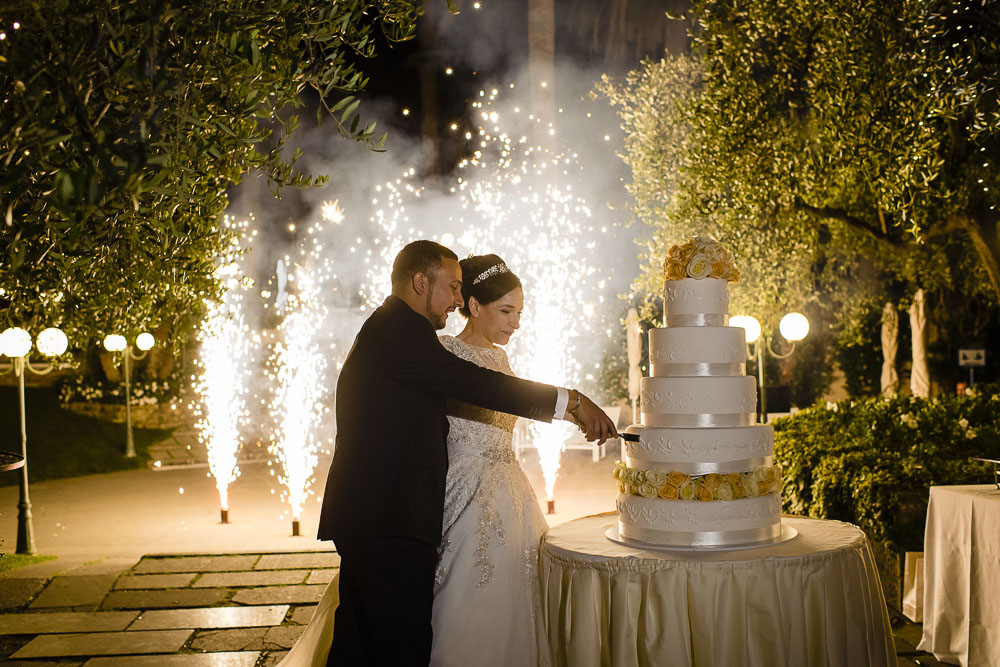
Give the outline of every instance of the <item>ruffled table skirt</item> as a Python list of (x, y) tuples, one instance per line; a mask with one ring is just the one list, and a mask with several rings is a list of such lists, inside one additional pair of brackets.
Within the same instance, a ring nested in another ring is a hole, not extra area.
[(539, 631), (545, 634), (554, 665), (573, 667), (675, 667), (799, 667), (896, 665), (896, 657), (883, 592), (866, 537), (857, 527), (846, 523), (783, 517), (783, 524), (799, 531), (795, 538), (772, 546), (730, 551), (655, 551), (623, 546), (607, 539), (604, 532), (618, 522), (614, 512), (580, 519), (552, 528), (543, 542), (539, 571), (544, 619)]

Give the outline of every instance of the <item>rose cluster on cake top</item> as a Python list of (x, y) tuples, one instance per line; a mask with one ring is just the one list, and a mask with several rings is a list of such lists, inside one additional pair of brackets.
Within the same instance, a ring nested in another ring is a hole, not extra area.
[(739, 280), (739, 274), (732, 255), (722, 244), (709, 238), (695, 236), (682, 245), (670, 246), (663, 264), (665, 279), (671, 280), (715, 278), (734, 283)]

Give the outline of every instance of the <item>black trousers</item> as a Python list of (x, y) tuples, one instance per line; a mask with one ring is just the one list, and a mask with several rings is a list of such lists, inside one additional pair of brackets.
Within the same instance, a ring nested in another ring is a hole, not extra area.
[(408, 538), (382, 538), (353, 542), (336, 542), (336, 548), (341, 558), (339, 588), (339, 605), (335, 613), (333, 640), (327, 667), (425, 667), (429, 664), (432, 640), (432, 611), (434, 579), (438, 556), (437, 547)]

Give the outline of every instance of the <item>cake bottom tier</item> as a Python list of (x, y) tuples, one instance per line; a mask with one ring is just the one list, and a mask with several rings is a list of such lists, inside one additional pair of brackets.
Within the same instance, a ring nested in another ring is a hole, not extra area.
[(730, 546), (765, 542), (779, 538), (781, 533), (780, 499), (776, 494), (727, 501), (667, 500), (619, 493), (617, 504), (619, 523), (619, 534), (623, 539), (661, 546), (694, 547)]

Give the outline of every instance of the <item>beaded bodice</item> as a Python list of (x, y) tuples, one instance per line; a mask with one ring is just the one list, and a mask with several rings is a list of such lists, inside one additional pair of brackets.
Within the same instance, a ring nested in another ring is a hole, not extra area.
[[(512, 451), (512, 435), (517, 420), (516, 416), (483, 408), (458, 401), (449, 400), (447, 408), (451, 429), (448, 440), (449, 460), (455, 455), (462, 456), (472, 454), (492, 460), (509, 458), (511, 462), (515, 462)], [(440, 339), (445, 348), (460, 357), (489, 369), (513, 375), (506, 353), (500, 348), (495, 347), (490, 349), (468, 344), (452, 336), (442, 336)]]

